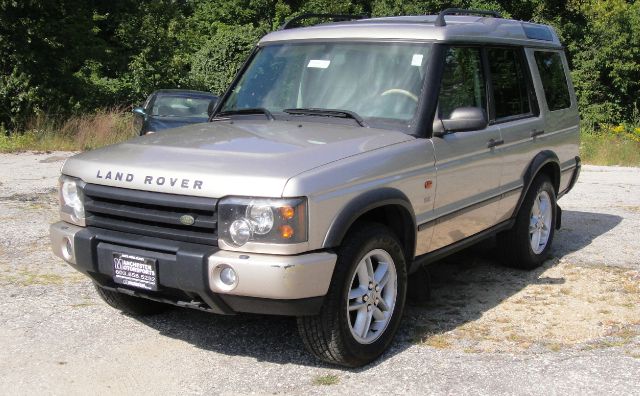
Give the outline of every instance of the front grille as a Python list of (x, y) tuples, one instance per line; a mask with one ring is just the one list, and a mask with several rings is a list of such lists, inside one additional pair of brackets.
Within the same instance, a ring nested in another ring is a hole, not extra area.
[[(87, 225), (111, 230), (188, 242), (213, 245), (217, 245), (217, 228), (216, 199), (169, 194), (134, 190), (90, 184), (84, 186), (86, 221)], [(191, 215), (196, 221), (191, 225), (185, 225), (181, 223), (180, 218), (185, 215)]]

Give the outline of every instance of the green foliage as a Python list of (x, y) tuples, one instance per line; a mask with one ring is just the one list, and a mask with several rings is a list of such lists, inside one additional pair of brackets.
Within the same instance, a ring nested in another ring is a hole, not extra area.
[(588, 30), (583, 39), (574, 44), (574, 82), (579, 94), (579, 101), (584, 119), (588, 124), (597, 125), (613, 122), (617, 120), (633, 121), (632, 116), (637, 114), (640, 108), (640, 2), (626, 2), (622, 0), (610, 0), (606, 1), (592, 1), (585, 5), (583, 11), (588, 21), (587, 28)]
[(250, 25), (233, 26), (221, 25), (216, 32), (194, 55), (192, 59), (192, 69), (190, 75), (191, 80), (197, 88), (210, 91), (219, 94), (223, 93), (261, 36), (266, 32)]
[(336, 13), (368, 13), (377, 16), (435, 13), (444, 8), (453, 7), (497, 10), (507, 17), (550, 24), (554, 27), (567, 47), (583, 119), (594, 128), (606, 129), (604, 125), (624, 122), (637, 125), (640, 121), (640, 0), (454, 0), (448, 1), (418, 0), (121, 0), (108, 2), (97, 0), (0, 0), (0, 131), (23, 130), (29, 120), (43, 113), (62, 118), (107, 107), (139, 104), (151, 91), (162, 88), (193, 88), (222, 93), (261, 36), (277, 28), (287, 19), (305, 12)]

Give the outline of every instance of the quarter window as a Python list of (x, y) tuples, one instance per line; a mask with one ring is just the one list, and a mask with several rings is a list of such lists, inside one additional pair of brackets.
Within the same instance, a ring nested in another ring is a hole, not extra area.
[(486, 89), (485, 80), (482, 71), (481, 53), (479, 48), (461, 47), (453, 47), (448, 49), (445, 58), (445, 62), (439, 100), (439, 111), (441, 119), (449, 119), (451, 114), (456, 108), (463, 107), (479, 107), (486, 110)]
[(518, 116), (532, 114), (530, 97), (528, 93), (527, 80), (523, 66), (522, 51), (518, 49), (506, 48), (489, 48), (487, 52), (492, 81), (495, 110), (495, 119)]
[(539, 72), (548, 106), (551, 111), (567, 108), (571, 106), (571, 102), (565, 72), (560, 53), (555, 52), (535, 51), (535, 58)]

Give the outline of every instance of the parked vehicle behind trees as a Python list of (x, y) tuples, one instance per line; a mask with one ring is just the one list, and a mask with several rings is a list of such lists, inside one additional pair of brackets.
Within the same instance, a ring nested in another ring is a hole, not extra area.
[(149, 96), (142, 107), (134, 108), (134, 127), (140, 135), (157, 132), (163, 130), (182, 126), (195, 123), (200, 123), (208, 121), (210, 114), (217, 101), (217, 96), (207, 92), (187, 90), (166, 89), (156, 91)]

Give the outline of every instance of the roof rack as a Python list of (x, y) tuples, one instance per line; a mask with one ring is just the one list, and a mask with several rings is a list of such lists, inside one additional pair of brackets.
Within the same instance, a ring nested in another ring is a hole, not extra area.
[(496, 11), (466, 9), (452, 8), (441, 11), (435, 21), (435, 26), (441, 27), (446, 25), (445, 16), (450, 15), (476, 15), (491, 16), (497, 18), (502, 18), (501, 14)]
[(281, 26), (279, 30), (284, 30), (293, 28), (298, 27), (297, 24), (299, 21), (312, 18), (319, 18), (330, 19), (334, 21), (344, 21), (357, 20), (371, 17), (369, 15), (363, 14), (359, 15), (339, 14), (324, 14), (306, 13), (295, 17), (287, 21)]

